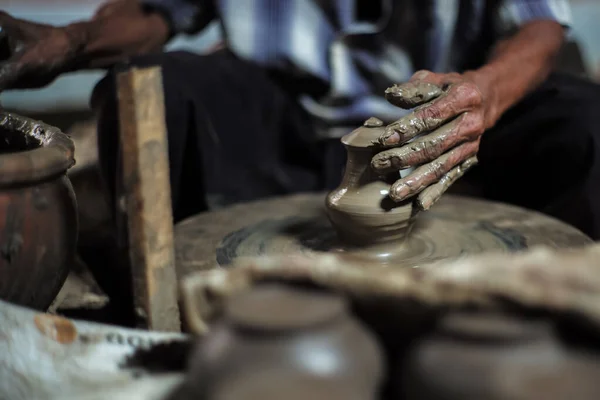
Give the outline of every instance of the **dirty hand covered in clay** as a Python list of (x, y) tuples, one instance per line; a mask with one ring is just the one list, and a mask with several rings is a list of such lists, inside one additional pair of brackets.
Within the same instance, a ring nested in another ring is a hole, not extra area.
[(411, 113), (388, 125), (376, 143), (385, 149), (374, 156), (371, 163), (372, 168), (378, 173), (385, 174), (409, 168), (416, 169), (392, 185), (389, 196), (397, 203), (417, 195), (416, 203), (419, 208), (428, 210), (452, 184), (470, 168), (477, 164), (477, 154), (482, 133), (491, 125), (486, 119), (486, 93), (470, 74), (438, 74), (427, 71), (419, 71), (405, 84), (395, 85), (386, 90), (386, 99), (396, 106), (407, 109), (416, 107)]

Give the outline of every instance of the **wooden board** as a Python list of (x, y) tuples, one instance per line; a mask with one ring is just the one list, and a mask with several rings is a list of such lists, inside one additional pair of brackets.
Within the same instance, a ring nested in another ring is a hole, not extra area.
[(147, 69), (133, 69), (118, 75), (118, 92), (121, 138), (123, 158), (123, 181), (126, 203), (129, 237), (130, 257), (133, 271), (134, 293), (136, 309), (144, 318), (149, 329), (164, 331), (180, 331), (180, 319), (177, 301), (177, 282), (174, 266), (173, 227), (168, 158), (168, 150), (164, 106), (164, 98), (161, 72), (159, 68)]

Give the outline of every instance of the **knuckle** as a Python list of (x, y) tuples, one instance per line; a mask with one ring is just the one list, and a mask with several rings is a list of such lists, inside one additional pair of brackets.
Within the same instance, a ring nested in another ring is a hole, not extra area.
[(448, 91), (452, 89), (454, 85), (455, 84), (462, 81), (461, 76), (460, 74), (456, 73), (448, 73), (450, 74), (445, 74), (445, 75), (441, 83), (444, 91)]
[(392, 149), (379, 153), (373, 157), (371, 163), (372, 167), (376, 170), (383, 170), (398, 169), (403, 167), (402, 158), (402, 154), (399, 154), (399, 149)]
[(424, 146), (421, 152), (422, 154), (422, 158), (426, 161), (430, 161), (434, 160), (438, 158), (442, 152), (442, 148), (441, 143), (433, 143), (433, 144), (426, 146)]
[(412, 137), (422, 132), (427, 129), (424, 120), (415, 114), (409, 114), (408, 116), (398, 121), (397, 127), (403, 135), (408, 138)]
[(436, 106), (431, 106), (421, 110), (421, 117), (424, 119), (440, 119), (442, 116), (441, 110)]
[(445, 113), (442, 110), (442, 108), (436, 105), (431, 105), (420, 110), (418, 117), (422, 120), (424, 125), (426, 129), (431, 129), (439, 125), (440, 122), (445, 119), (444, 116)]
[(455, 90), (465, 104), (470, 107), (475, 107), (481, 105), (483, 102), (483, 97), (480, 90), (475, 83), (469, 82), (464, 82), (455, 86)]
[(478, 137), (483, 133), (485, 129), (484, 118), (482, 114), (477, 112), (465, 112), (461, 118), (461, 123), (460, 121), (461, 129), (461, 133), (469, 137)]

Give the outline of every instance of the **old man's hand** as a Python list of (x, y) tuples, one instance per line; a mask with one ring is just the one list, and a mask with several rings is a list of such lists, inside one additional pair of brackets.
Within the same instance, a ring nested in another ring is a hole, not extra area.
[(379, 173), (385, 174), (413, 167), (417, 168), (407, 176), (394, 183), (390, 190), (390, 197), (397, 202), (416, 196), (416, 205), (426, 210), (447, 190), (450, 185), (464, 174), (466, 170), (477, 164), (477, 155), (481, 136), (492, 124), (493, 91), (470, 74), (437, 74), (427, 71), (419, 71), (406, 83), (393, 86), (386, 91), (387, 100), (397, 106), (407, 109), (415, 108), (412, 112), (387, 126), (384, 133), (379, 139), (379, 144), (386, 149), (374, 156), (371, 164), (373, 169)]

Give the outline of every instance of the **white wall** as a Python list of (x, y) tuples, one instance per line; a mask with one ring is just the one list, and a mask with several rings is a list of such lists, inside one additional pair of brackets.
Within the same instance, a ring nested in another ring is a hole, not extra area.
[[(100, 71), (74, 73), (59, 79), (49, 86), (41, 90), (11, 91), (3, 93), (0, 97), (0, 101), (4, 107), (15, 109), (26, 112), (69, 111), (84, 110), (88, 108), (89, 98), (94, 85), (104, 74)], [(80, 0), (76, 1), (54, 0), (0, 0), (0, 10), (5, 11), (16, 17), (49, 24), (61, 25), (91, 17), (97, 7), (105, 1), (101, 0)], [(185, 49), (193, 51), (201, 51), (219, 38), (218, 26), (212, 25), (203, 35), (192, 38), (180, 38), (170, 44), (169, 49)]]

